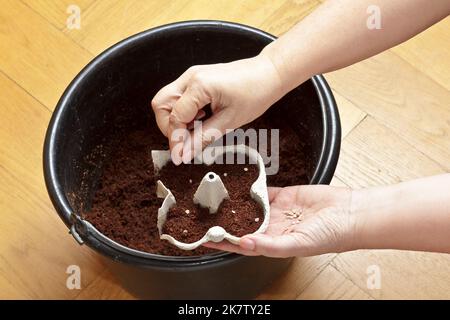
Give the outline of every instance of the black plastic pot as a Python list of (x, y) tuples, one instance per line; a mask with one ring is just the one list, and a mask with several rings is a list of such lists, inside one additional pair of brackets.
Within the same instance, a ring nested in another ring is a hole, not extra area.
[[(106, 237), (80, 217), (80, 211), (89, 206), (101, 168), (102, 152), (97, 146), (107, 144), (116, 130), (126, 130), (140, 124), (151, 112), (149, 103), (159, 88), (173, 80), (191, 65), (230, 61), (255, 55), (275, 37), (256, 29), (237, 24), (217, 21), (190, 21), (167, 25), (146, 31), (126, 39), (106, 50), (81, 71), (68, 87), (58, 103), (49, 125), (44, 146), (44, 172), (47, 189), (56, 210), (76, 240), (87, 245), (104, 256), (109, 266), (127, 289), (138, 297), (153, 298), (250, 298), (255, 296), (287, 268), (292, 259), (272, 259), (264, 257), (248, 257), (227, 253), (196, 257), (170, 257), (146, 253), (127, 248)], [(282, 99), (278, 104), (285, 109), (290, 120), (308, 124), (301, 134), (303, 139), (311, 143), (311, 183), (326, 184), (330, 182), (337, 163), (340, 147), (340, 125), (338, 112), (330, 89), (322, 76), (316, 76)], [(298, 101), (305, 101), (306, 96), (306, 102), (299, 108)], [(157, 127), (153, 119), (151, 125)]]

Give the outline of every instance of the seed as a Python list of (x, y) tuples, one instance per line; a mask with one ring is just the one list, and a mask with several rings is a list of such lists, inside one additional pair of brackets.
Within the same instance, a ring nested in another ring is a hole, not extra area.
[(282, 213), (289, 217), (295, 218), (299, 218), (301, 216), (302, 212), (302, 210), (300, 209), (294, 209), (287, 211), (286, 211)]
[(244, 171), (246, 171), (247, 173), (248, 169), (247, 166), (246, 168), (245, 166)]
[(191, 213), (190, 212), (190, 210), (186, 209), (185, 212), (187, 214)]
[(183, 229), (183, 233), (186, 234), (189, 232), (185, 229), (184, 231)]
[(258, 218), (253, 219), (256, 221), (254, 222), (259, 222), (260, 219)]
[(231, 211), (233, 214), (237, 212), (235, 210), (231, 210)]
[(192, 183), (193, 182), (192, 179), (189, 179), (189, 183)]
[(226, 177), (227, 175), (226, 171), (224, 174), (223, 172), (223, 176)]

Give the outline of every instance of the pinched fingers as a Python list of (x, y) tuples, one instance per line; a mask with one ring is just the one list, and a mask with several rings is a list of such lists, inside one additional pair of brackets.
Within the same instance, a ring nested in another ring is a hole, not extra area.
[(210, 98), (201, 87), (195, 86), (189, 86), (175, 104), (169, 116), (168, 135), (172, 158), (173, 162), (177, 165), (181, 163), (182, 161), (183, 146), (189, 136), (188, 125), (198, 116), (201, 109), (210, 102)]
[(191, 80), (194, 74), (196, 74), (200, 68), (200, 66), (193, 66), (188, 69), (179, 77), (174, 81), (159, 90), (154, 97), (151, 102), (151, 106), (155, 114), (156, 121), (158, 126), (163, 134), (167, 137), (169, 128), (169, 121), (170, 115), (180, 97), (184, 94), (186, 90), (192, 81)]

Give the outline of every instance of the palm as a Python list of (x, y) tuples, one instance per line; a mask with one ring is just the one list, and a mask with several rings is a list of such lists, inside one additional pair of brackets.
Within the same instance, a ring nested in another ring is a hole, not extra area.
[(320, 186), (298, 186), (282, 188), (269, 188), (269, 197), (271, 206), (270, 223), (265, 233), (254, 238), (258, 250), (250, 251), (226, 242), (215, 244), (208, 244), (208, 246), (223, 250), (249, 255), (263, 254), (268, 256), (281, 257), (298, 255), (305, 256), (320, 254), (328, 252), (339, 251), (339, 244), (344, 243), (342, 237), (347, 234), (352, 225), (349, 212), (351, 193), (349, 189), (318, 185)]
[(291, 235), (298, 244), (301, 255), (306, 255), (319, 254), (337, 249), (336, 245), (342, 242), (340, 238), (345, 232), (350, 223), (349, 218), (350, 191), (346, 189), (336, 188), (325, 186), (299, 186), (270, 190), (271, 198), (271, 220), (268, 228), (266, 234), (272, 236), (286, 235)]

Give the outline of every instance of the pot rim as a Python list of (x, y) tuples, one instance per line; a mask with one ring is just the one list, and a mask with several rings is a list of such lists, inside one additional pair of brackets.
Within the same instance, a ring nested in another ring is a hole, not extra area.
[[(172, 267), (175, 262), (180, 267), (202, 266), (220, 262), (227, 263), (246, 257), (235, 253), (223, 252), (199, 256), (167, 256), (148, 253), (126, 247), (110, 239), (101, 233), (91, 224), (77, 215), (72, 210), (63, 190), (62, 185), (57, 176), (57, 164), (55, 160), (56, 138), (60, 129), (61, 118), (75, 90), (79, 85), (99, 64), (113, 56), (132, 43), (170, 31), (193, 28), (221, 28), (255, 35), (270, 41), (275, 41), (276, 37), (259, 29), (236, 23), (217, 20), (190, 20), (167, 24), (150, 29), (131, 36), (113, 45), (97, 56), (83, 68), (67, 87), (57, 104), (51, 118), (45, 137), (43, 152), (43, 166), (45, 183), (50, 198), (58, 214), (70, 231), (69, 231), (80, 244), (85, 243), (96, 251), (113, 259), (128, 263), (164, 268), (169, 262)], [(322, 184), (330, 182), (337, 164), (340, 150), (341, 130), (337, 106), (330, 88), (322, 75), (316, 75), (307, 81), (312, 81), (316, 90), (320, 104), (323, 123), (323, 135), (322, 148), (318, 162), (310, 184)]]

